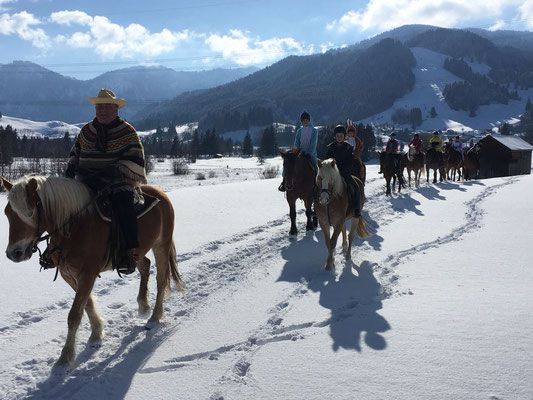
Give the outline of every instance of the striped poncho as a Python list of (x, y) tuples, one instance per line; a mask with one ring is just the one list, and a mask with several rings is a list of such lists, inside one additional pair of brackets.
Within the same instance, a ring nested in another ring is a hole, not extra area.
[(122, 182), (129, 185), (135, 186), (146, 183), (144, 151), (138, 135), (133, 126), (118, 117), (108, 125), (101, 125), (96, 118), (82, 128), (72, 148), (66, 173), (67, 176), (74, 177), (98, 187), (111, 183), (117, 184)]

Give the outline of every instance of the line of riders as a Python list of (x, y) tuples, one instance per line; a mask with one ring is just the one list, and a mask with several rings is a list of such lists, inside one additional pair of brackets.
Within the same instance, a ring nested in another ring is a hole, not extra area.
[[(444, 155), (446, 149), (457, 152), (463, 162), (464, 160), (465, 149), (461, 141), (459, 136), (450, 137), (448, 142), (445, 143), (443, 139), (439, 135), (439, 131), (434, 131), (432, 136), (429, 141), (430, 147), (428, 150), (433, 149), (437, 152), (437, 155), (440, 159), (440, 161), (444, 161)], [(395, 156), (402, 154), (400, 151), (400, 144), (396, 137), (396, 133), (391, 133), (385, 147), (385, 151), (386, 157), (390, 157), (396, 165), (399, 163), (399, 157)], [(414, 155), (424, 154), (424, 145), (418, 133), (415, 133), (408, 145), (408, 147), (414, 149)], [(383, 173), (381, 167), (378, 173)], [(470, 146), (472, 148), (472, 142)]]

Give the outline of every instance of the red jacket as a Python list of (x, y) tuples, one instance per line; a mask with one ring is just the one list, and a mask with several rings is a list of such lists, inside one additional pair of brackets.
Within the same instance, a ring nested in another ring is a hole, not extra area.
[(412, 145), (415, 149), (417, 152), (421, 152), (423, 148), (423, 143), (421, 139), (419, 138), (413, 138), (409, 144), (410, 146)]

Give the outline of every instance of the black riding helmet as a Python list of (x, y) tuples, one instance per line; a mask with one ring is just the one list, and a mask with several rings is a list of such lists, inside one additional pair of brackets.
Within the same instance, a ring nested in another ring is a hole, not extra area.
[(300, 121), (304, 121), (302, 120), (307, 119), (310, 120), (311, 119), (310, 114), (306, 111), (305, 111), (301, 114), (300, 119)]
[(346, 134), (346, 130), (344, 126), (342, 125), (337, 125), (334, 129), (334, 134), (341, 133)]

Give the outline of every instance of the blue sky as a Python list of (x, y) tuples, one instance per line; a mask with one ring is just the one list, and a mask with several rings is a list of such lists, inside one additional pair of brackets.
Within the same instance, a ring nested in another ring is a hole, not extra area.
[(290, 54), (308, 54), (355, 43), (384, 31), (406, 24), (428, 24), (446, 27), (478, 27), (489, 29), (533, 30), (533, 0), (371, 0), (347, 1), (254, 0), (138, 1), (127, 0), (104, 1), (0, 0), (0, 64), (22, 59), (32, 61), (64, 74), (84, 79), (106, 71), (136, 64), (158, 64), (180, 70), (192, 70), (255, 65), (261, 67), (272, 63)]

